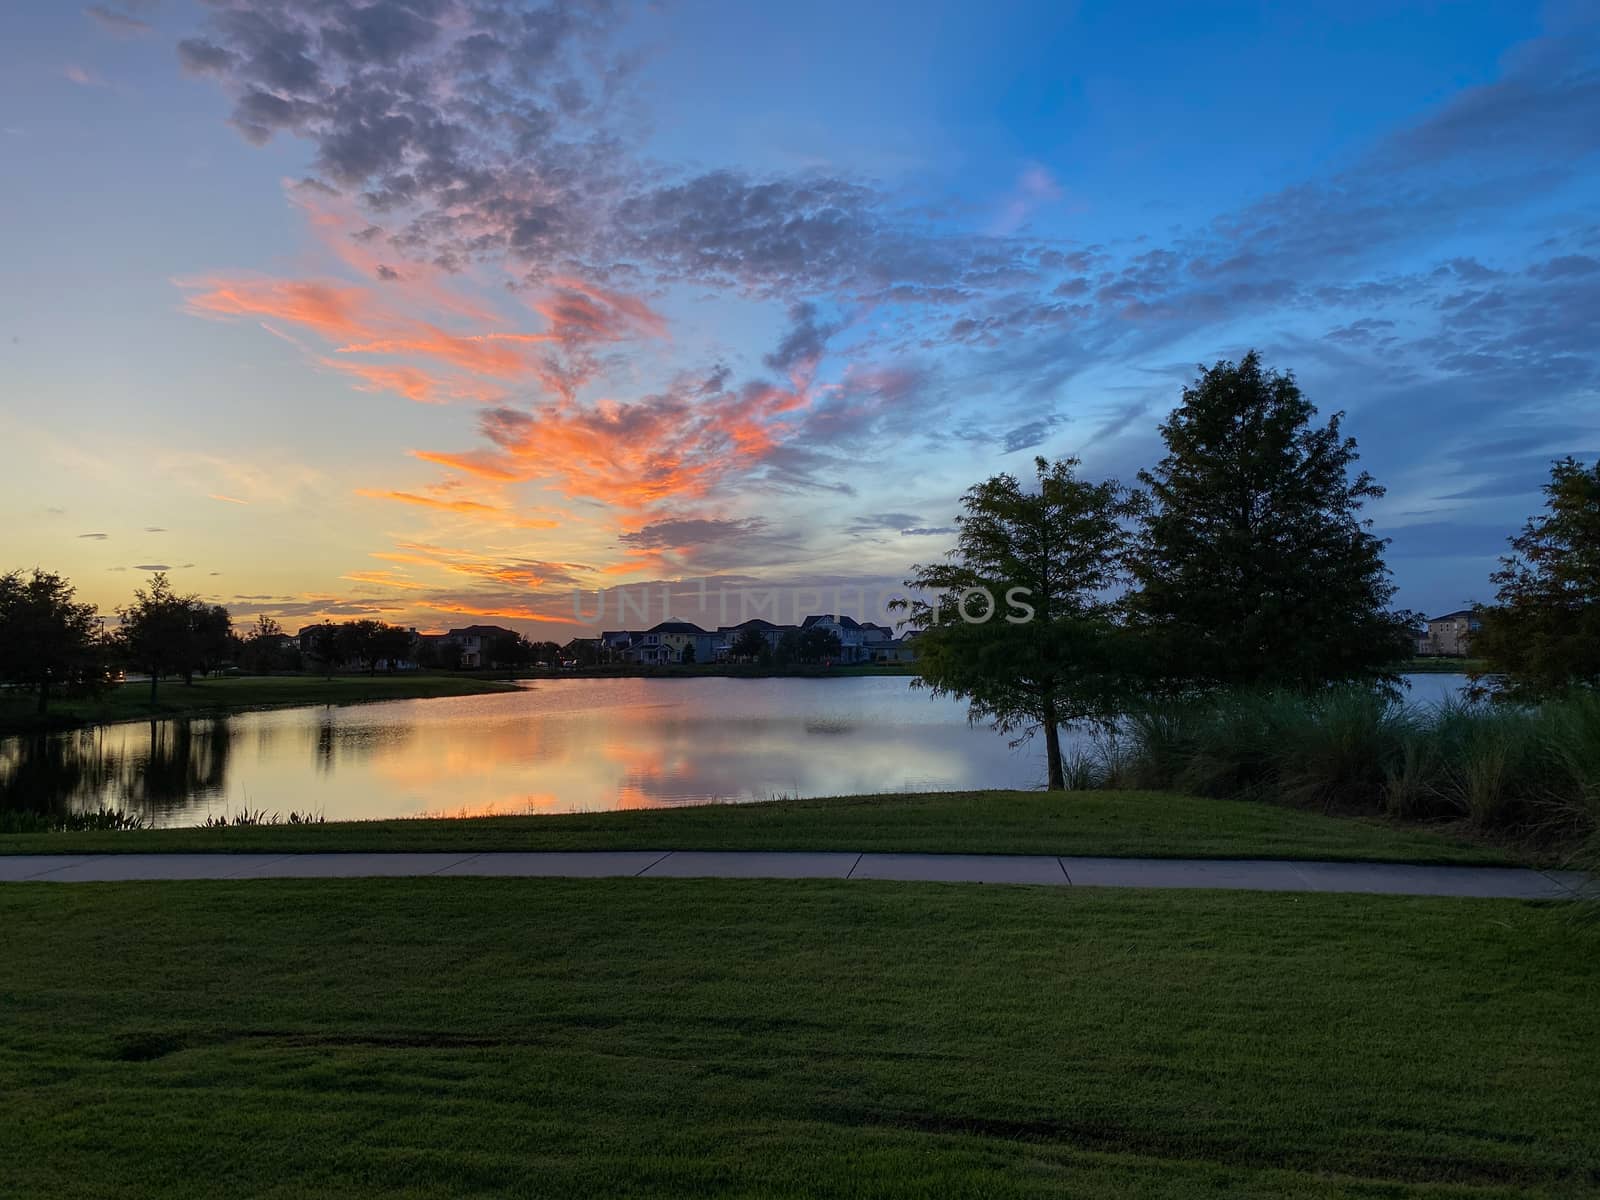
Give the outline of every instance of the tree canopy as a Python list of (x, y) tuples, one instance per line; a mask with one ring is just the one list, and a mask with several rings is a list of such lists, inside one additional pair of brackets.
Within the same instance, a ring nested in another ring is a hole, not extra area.
[(1127, 662), (1108, 591), (1121, 578), (1131, 500), (1117, 481), (1094, 483), (1077, 478), (1078, 459), (1066, 458), (1053, 463), (1038, 457), (1034, 487), (1027, 488), (1014, 476), (1001, 473), (969, 489), (962, 497), (956, 545), (947, 562), (915, 567), (907, 586), (934, 598), (905, 601), (906, 623), (922, 631), (917, 641), (920, 682), (935, 692), (967, 698), (970, 715), (1022, 740), (1042, 731), (1046, 745), (1049, 788), (1066, 786), (1058, 731), (1064, 723), (1111, 720), (1126, 698)]
[(1490, 674), (1498, 677), (1500, 694), (1521, 699), (1534, 699), (1579, 686), (1600, 686), (1600, 461), (1588, 468), (1569, 456), (1552, 465), (1543, 514), (1532, 517), (1510, 541), (1513, 553), (1504, 557), (1492, 578), (1497, 586), (1497, 604), (1477, 611), (1482, 625), (1472, 640), (1472, 654), (1486, 660)]
[(1153, 471), (1142, 471), (1144, 518), (1132, 565), (1137, 589), (1130, 598), (1130, 611), (1147, 636), (1158, 677), (1175, 686), (1207, 685), (1313, 687), (1336, 681), (1392, 681), (1414, 648), (1413, 615), (1388, 611), (1395, 590), (1382, 556), (1385, 542), (1372, 534), (1362, 506), (1384, 492), (1367, 472), (1353, 473), (1358, 458), (1355, 440), (1342, 434), (1339, 412), (1322, 425), (1292, 375), (1265, 370), (1254, 350), (1237, 364), (1224, 361), (1203, 370), (1159, 429), (1167, 452)]
[(99, 620), (94, 605), (75, 602), (75, 589), (64, 577), (35, 568), (30, 574), (16, 570), (0, 576), (0, 680), (35, 690), (38, 712), (46, 713), (51, 690), (92, 688), (105, 682), (106, 668)]

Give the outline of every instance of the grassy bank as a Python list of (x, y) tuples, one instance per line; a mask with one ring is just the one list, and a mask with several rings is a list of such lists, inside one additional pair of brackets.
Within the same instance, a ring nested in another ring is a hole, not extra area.
[(1487, 668), (1487, 661), (1480, 659), (1430, 656), (1410, 659), (1400, 669), (1401, 673), (1414, 674), (1476, 674), (1484, 672)]
[(666, 1196), (1524, 1197), (1590, 1195), (1600, 1182), (1600, 1045), (1593, 1028), (1600, 962), (1559, 908), (1495, 901), (729, 881), (375, 880), (0, 887), (0, 921), (8, 931), (0, 1037), (0, 1087), (9, 1102), (0, 1173), (14, 1196)]
[(0, 853), (231, 851), (433, 851), (675, 849), (898, 851), (1178, 857), (1267, 858), (1479, 864), (1507, 862), (1500, 850), (1380, 822), (1345, 819), (1265, 804), (1141, 792), (1057, 793), (992, 791), (856, 797), (547, 816), (331, 823), (316, 825), (0, 835)]
[(54, 700), (44, 719), (35, 714), (31, 697), (16, 695), (0, 698), (0, 734), (54, 728), (185, 715), (201, 715), (266, 708), (473, 695), (504, 690), (508, 685), (487, 679), (451, 674), (416, 674), (318, 677), (310, 675), (251, 676), (196, 680), (191, 686), (179, 680), (163, 680), (152, 707), (147, 682), (131, 682), (115, 686), (96, 696)]
[(1484, 834), (1544, 845), (1554, 852), (1580, 852), (1591, 846), (1600, 825), (1600, 695), (1579, 695), (1533, 708), (1452, 703), (1426, 709), (1412, 708), (1357, 691), (1335, 691), (1312, 697), (1274, 693), (1213, 696), (1191, 704), (1151, 708), (1134, 714), (1101, 760), (1078, 763), (1080, 777), (1086, 783), (1172, 790), (1209, 797), (1260, 799), (1320, 810), (1412, 820), (1456, 820)]

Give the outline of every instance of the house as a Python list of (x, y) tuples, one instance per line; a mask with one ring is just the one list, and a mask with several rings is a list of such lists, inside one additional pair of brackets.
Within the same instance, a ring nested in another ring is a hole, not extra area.
[(1471, 637), (1482, 625), (1473, 610), (1458, 610), (1428, 620), (1426, 634), (1419, 639), (1418, 651), (1421, 656), (1432, 656), (1463, 657), (1469, 653)]
[(447, 657), (453, 653), (458, 666), (463, 669), (473, 669), (494, 665), (494, 647), (500, 640), (516, 638), (515, 632), (498, 626), (476, 624), (469, 626), (450, 630), (439, 639), (436, 645)]
[(875, 642), (883, 640), (881, 634), (889, 632), (880, 626), (874, 625), (867, 626), (848, 616), (831, 614), (818, 614), (805, 617), (801, 625), (802, 631), (817, 629), (835, 634), (839, 640), (841, 648), (838, 659), (839, 663), (853, 663), (871, 661), (871, 654), (866, 648), (869, 641)]
[(744, 633), (752, 630), (760, 635), (765, 641), (769, 651), (775, 651), (779, 641), (786, 632), (798, 631), (798, 627), (791, 625), (778, 625), (760, 618), (752, 618), (735, 625), (719, 626), (718, 635), (729, 652)]
[(689, 622), (665, 621), (640, 634), (631, 634), (629, 648), (624, 652), (629, 660), (648, 665), (689, 662), (694, 663), (713, 663), (726, 648), (720, 634), (709, 632)]

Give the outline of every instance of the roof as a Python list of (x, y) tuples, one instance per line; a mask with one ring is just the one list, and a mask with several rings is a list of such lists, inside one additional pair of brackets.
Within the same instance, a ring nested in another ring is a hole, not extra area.
[(817, 623), (830, 622), (837, 624), (842, 628), (849, 629), (862, 629), (862, 625), (849, 616), (829, 614), (816, 614), (807, 616), (802, 623), (801, 628), (810, 628)]
[(689, 622), (673, 621), (666, 621), (658, 624), (646, 632), (651, 633), (664, 633), (703, 636), (710, 636), (707, 631)]
[(514, 636), (513, 631), (494, 625), (476, 624), (449, 630), (447, 636), (451, 637), (468, 636), (486, 637), (501, 636)]
[(1470, 618), (1475, 615), (1474, 610), (1458, 610), (1428, 619), (1430, 622), (1461, 618)]
[(790, 628), (794, 626), (780, 626), (761, 618), (751, 618), (734, 625), (720, 626), (718, 632), (725, 633), (738, 632), (750, 629), (761, 631), (775, 631)]

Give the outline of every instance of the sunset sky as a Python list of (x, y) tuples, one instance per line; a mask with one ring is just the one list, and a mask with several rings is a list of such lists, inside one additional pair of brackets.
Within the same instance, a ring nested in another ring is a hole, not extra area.
[(1342, 409), (1387, 497), (1372, 509), (1406, 606), (1437, 613), (1491, 595), (1486, 577), (1507, 536), (1536, 506), (1551, 457), (1600, 455), (1600, 8), (1586, 3), (1126, 4), (903, 2), (522, 4), (491, 0), (18, 3), (1, 48), (0, 504), (7, 525), (0, 565), (62, 570), (108, 611), (154, 568), (247, 619), (371, 615), (432, 630), (484, 619), (562, 640), (574, 633), (572, 590), (650, 584), (885, 588), (948, 548), (957, 495), (979, 477), (1071, 452), (1091, 475), (1131, 478), (1159, 455), (1156, 428), (1196, 366), (1258, 347), (1326, 412)]

